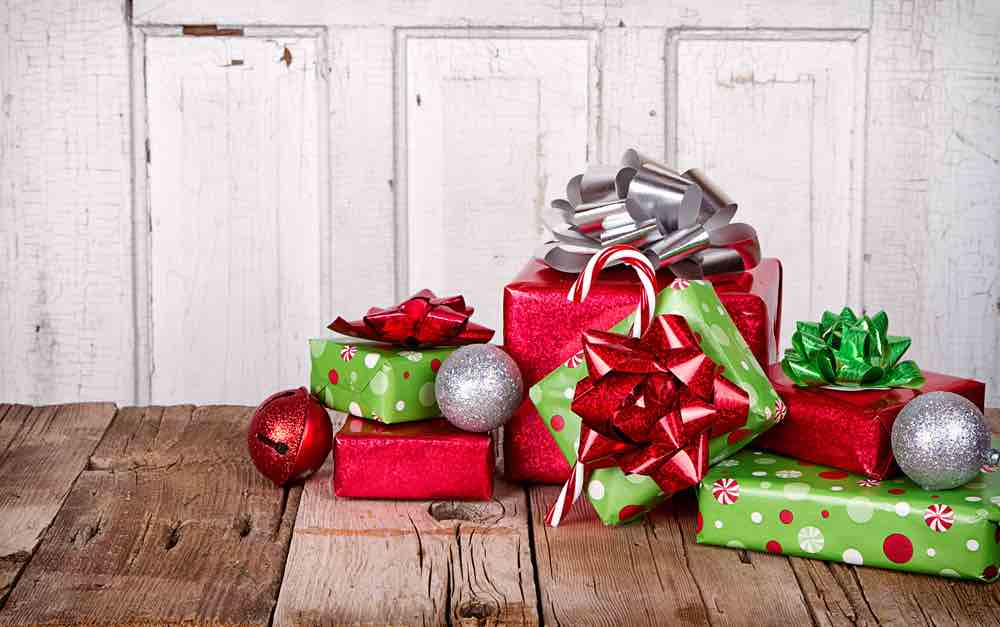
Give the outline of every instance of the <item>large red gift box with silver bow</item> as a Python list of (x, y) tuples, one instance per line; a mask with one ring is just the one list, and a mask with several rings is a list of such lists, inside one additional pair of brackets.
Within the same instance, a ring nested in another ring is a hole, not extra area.
[[(553, 270), (538, 260), (531, 260), (504, 291), (504, 348), (519, 365), (526, 388), (535, 384), (563, 363), (582, 359), (582, 332), (592, 329), (608, 329), (635, 309), (640, 293), (640, 285), (633, 271), (623, 267), (607, 268), (593, 284), (586, 300), (580, 303), (569, 302), (566, 295), (577, 276)], [(782, 270), (778, 259), (766, 258), (749, 271), (708, 276), (724, 306), (753, 353), (763, 366), (776, 359), (781, 308)], [(505, 427), (504, 438), (505, 474), (510, 480), (560, 484), (568, 478), (570, 468), (556, 444), (549, 435), (530, 399), (526, 398)], [(657, 275), (659, 286), (669, 285), (674, 277), (668, 269), (661, 269)]]

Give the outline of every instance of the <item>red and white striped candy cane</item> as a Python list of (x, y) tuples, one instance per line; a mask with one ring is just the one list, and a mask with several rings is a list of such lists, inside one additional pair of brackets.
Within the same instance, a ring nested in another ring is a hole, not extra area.
[(596, 277), (608, 264), (619, 261), (633, 268), (637, 273), (642, 287), (641, 298), (632, 327), (632, 336), (639, 338), (652, 321), (652, 313), (656, 295), (656, 272), (652, 262), (635, 247), (627, 245), (613, 245), (593, 256), (571, 287), (567, 295), (567, 299), (574, 302), (584, 302)]
[[(567, 296), (572, 302), (582, 302), (587, 296), (595, 278), (607, 264), (619, 261), (633, 268), (637, 272), (642, 288), (640, 303), (636, 311), (632, 331), (633, 337), (640, 337), (652, 320), (653, 305), (656, 297), (656, 273), (652, 262), (636, 248), (628, 245), (614, 245), (593, 256), (572, 286)], [(545, 523), (552, 527), (557, 527), (579, 498), (590, 474), (587, 464), (577, 461), (574, 465), (571, 475), (564, 485), (557, 499), (546, 514)], [(600, 435), (590, 430), (585, 430), (586, 434), (582, 437), (577, 449), (578, 460), (583, 451)]]

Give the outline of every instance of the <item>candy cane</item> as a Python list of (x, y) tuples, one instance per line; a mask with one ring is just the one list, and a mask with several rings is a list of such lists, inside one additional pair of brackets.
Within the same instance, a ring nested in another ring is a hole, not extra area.
[(627, 245), (614, 245), (603, 250), (591, 258), (568, 292), (567, 299), (574, 302), (584, 302), (596, 277), (608, 264), (619, 261), (633, 268), (637, 273), (642, 286), (641, 298), (632, 327), (632, 335), (639, 338), (652, 320), (652, 312), (656, 294), (656, 273), (652, 262), (635, 247)]
[(580, 497), (587, 473), (584, 464), (578, 461), (574, 466), (573, 471), (561, 490), (557, 499), (548, 511), (545, 517), (545, 523), (552, 527), (558, 527), (561, 521)]

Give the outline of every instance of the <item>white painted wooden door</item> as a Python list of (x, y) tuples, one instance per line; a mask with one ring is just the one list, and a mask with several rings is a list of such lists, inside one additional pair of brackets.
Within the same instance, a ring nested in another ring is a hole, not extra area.
[[(129, 24), (101, 14), (132, 55), (113, 55), (112, 76), (131, 75), (132, 92), (115, 91), (131, 112), (131, 136), (120, 137), (123, 158), (89, 172), (134, 172), (131, 195), (121, 195), (121, 178), (95, 198), (120, 228), (76, 227), (113, 245), (118, 263), (90, 261), (119, 273), (101, 283), (67, 262), (25, 257), (11, 233), (25, 224), (35, 234), (47, 225), (19, 210), (0, 220), (0, 250), (18, 268), (55, 268), (92, 282), (106, 313), (93, 322), (99, 349), (80, 359), (90, 378), (47, 377), (31, 323), (51, 314), (89, 312), (87, 292), (69, 288), (70, 302), (37, 292), (52, 280), (0, 270), (0, 285), (11, 286), (13, 296), (0, 295), (0, 320), (7, 321), (5, 346), (30, 356), (25, 372), (4, 354), (0, 393), (49, 400), (117, 393), (120, 399), (159, 402), (256, 402), (272, 389), (306, 382), (305, 337), (321, 334), (334, 315), (357, 316), (369, 305), (388, 305), (423, 287), (468, 296), (482, 322), (499, 327), (501, 290), (543, 236), (540, 211), (588, 161), (612, 162), (633, 145), (683, 168), (702, 166), (740, 203), (739, 218), (756, 225), (766, 254), (785, 263), (784, 343), (795, 322), (844, 305), (889, 311), (893, 331), (914, 336), (913, 356), (925, 367), (987, 380), (991, 402), (1000, 402), (1000, 212), (1000, 94), (1000, 4), (889, 0), (776, 0), (476, 3), (387, 1), (370, 3), (135, 0)], [(2, 207), (27, 202), (30, 171), (0, 169)], [(16, 98), (13, 123), (0, 121), (7, 150), (25, 150), (9, 138), (31, 117)], [(11, 39), (12, 60), (0, 66), (0, 80), (32, 65)], [(92, 132), (122, 133), (100, 106), (78, 104), (103, 120)], [(58, 324), (57, 346), (84, 347), (79, 335)], [(32, 25), (30, 9), (20, 5), (7, 15)], [(114, 348), (131, 358), (114, 364)]]

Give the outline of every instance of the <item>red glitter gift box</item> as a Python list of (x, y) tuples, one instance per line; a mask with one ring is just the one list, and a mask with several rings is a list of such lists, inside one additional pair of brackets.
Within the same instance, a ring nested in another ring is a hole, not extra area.
[[(504, 290), (504, 348), (517, 362), (527, 389), (566, 361), (580, 358), (583, 330), (610, 328), (633, 311), (639, 301), (640, 288), (634, 272), (623, 267), (604, 270), (583, 303), (571, 303), (565, 297), (577, 275), (552, 270), (539, 261), (533, 259)], [(782, 270), (778, 259), (765, 259), (751, 271), (709, 276), (730, 316), (758, 360), (765, 365), (776, 358), (780, 320)], [(511, 480), (561, 484), (568, 477), (570, 469), (558, 447), (549, 435), (530, 399), (526, 398), (505, 427), (504, 438), (505, 475)], [(674, 277), (666, 268), (657, 274), (660, 287), (668, 286)]]
[(856, 391), (840, 391), (821, 388), (800, 388), (791, 383), (777, 362), (768, 368), (768, 375), (774, 387), (787, 406), (787, 415), (782, 422), (755, 440), (754, 447), (763, 448), (801, 460), (865, 475), (873, 479), (882, 479), (898, 473), (891, 450), (891, 431), (894, 420), (905, 404), (920, 394), (935, 391), (953, 392), (970, 400), (983, 410), (986, 386), (981, 382), (924, 371), (925, 385), (919, 390), (904, 388)]
[(421, 500), (438, 499), (461, 500), (488, 500), (492, 497), (495, 460), (491, 436), (487, 433), (473, 433), (458, 429), (442, 418), (394, 425), (385, 425), (348, 415), (347, 420), (334, 438), (334, 469), (333, 482), (335, 494), (340, 497)]

